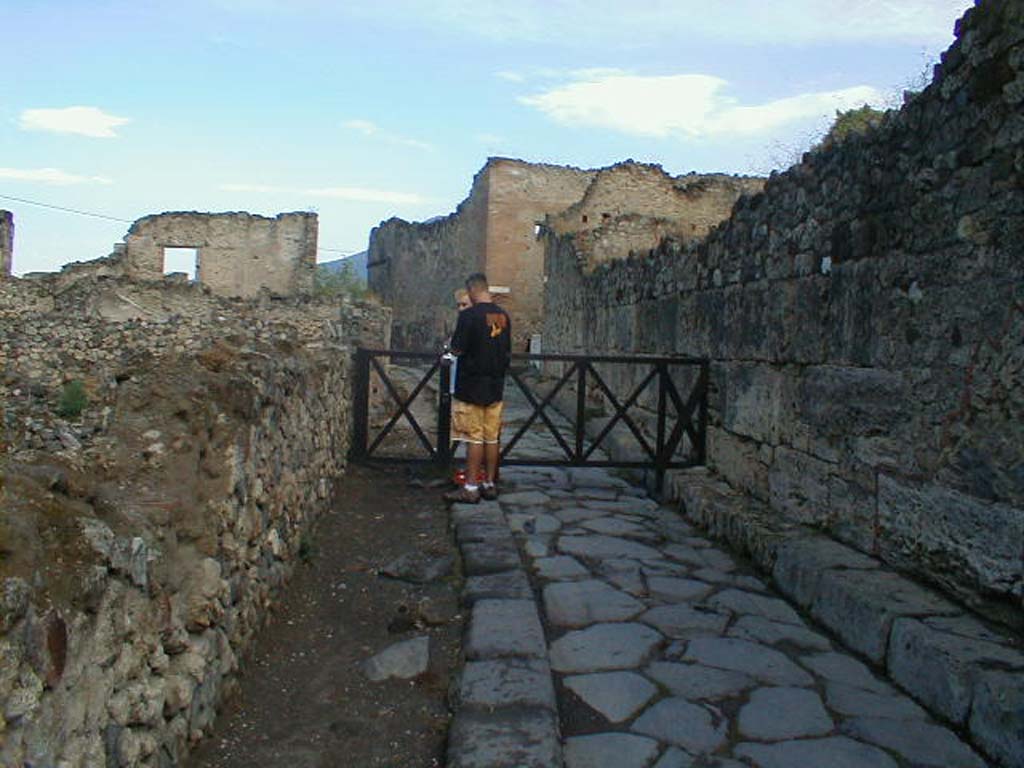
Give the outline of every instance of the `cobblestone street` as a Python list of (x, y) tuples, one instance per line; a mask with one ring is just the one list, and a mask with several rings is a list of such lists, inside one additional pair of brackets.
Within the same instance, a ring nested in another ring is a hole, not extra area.
[(953, 732), (936, 722), (920, 706), (812, 626), (746, 565), (702, 536), (671, 507), (660, 506), (624, 480), (603, 469), (507, 468), (503, 473), (503, 492), (499, 502), (453, 506), (453, 518), (468, 577), (464, 599), (473, 603), (458, 710), (450, 741), (449, 766), (554, 766), (563, 760), (569, 768), (682, 768), (686, 766), (878, 768), (901, 766), (981, 767), (988, 764)]

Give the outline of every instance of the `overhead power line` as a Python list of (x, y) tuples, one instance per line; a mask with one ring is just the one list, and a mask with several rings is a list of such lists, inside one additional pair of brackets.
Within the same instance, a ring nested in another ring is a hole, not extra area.
[[(0, 194), (0, 199), (8, 200), (39, 207), (73, 214), (123, 223), (130, 224), (135, 223), (130, 220), (98, 213), (36, 201), (8, 195)], [(335, 253), (346, 255), (351, 252), (345, 250), (332, 248), (326, 248), (318, 247), (317, 250), (322, 252)]]

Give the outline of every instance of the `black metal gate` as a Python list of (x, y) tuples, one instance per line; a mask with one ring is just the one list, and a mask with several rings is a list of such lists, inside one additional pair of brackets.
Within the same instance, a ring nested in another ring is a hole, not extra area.
[[(709, 372), (707, 359), (676, 357), (537, 354), (513, 354), (509, 376), (533, 411), (502, 447), (502, 464), (655, 469), (659, 484), (666, 470), (700, 465), (705, 462)], [(451, 425), (450, 365), (436, 353), (358, 348), (356, 353), (354, 430), (350, 458), (357, 462), (450, 464), (452, 458)], [(564, 454), (555, 459), (512, 456), (515, 447), (539, 418)], [(602, 457), (598, 452), (613, 429), (621, 423), (631, 432), (643, 455), (620, 459)], [(426, 368), (407, 395), (400, 392), (381, 359), (407, 359)], [(595, 366), (629, 366), (639, 383), (620, 401)], [(371, 381), (379, 381), (379, 393), (395, 410), (379, 430), (371, 436)], [(588, 392), (601, 398), (614, 412), (592, 438), (588, 438)], [(403, 417), (409, 424), (416, 441), (387, 456), (379, 449)], [(436, 379), (436, 403), (429, 403), (433, 419), (429, 434), (413, 413), (412, 406)], [(555, 363), (565, 370), (545, 380), (551, 388), (544, 394), (528, 383), (529, 365)], [(653, 434), (645, 433), (634, 417), (640, 399), (652, 384), (657, 386), (647, 410), (655, 415)], [(575, 389), (575, 414), (562, 397), (560, 412), (555, 406), (566, 387)], [(683, 369), (691, 380), (684, 399), (673, 376)], [(679, 455), (684, 436), (689, 450)], [(571, 435), (562, 434), (566, 425), (571, 428)], [(554, 422), (563, 420), (562, 429)]]

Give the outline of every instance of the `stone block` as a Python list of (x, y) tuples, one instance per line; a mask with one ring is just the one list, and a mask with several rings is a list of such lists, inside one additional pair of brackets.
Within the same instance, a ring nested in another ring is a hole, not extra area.
[(1024, 765), (1024, 687), (1021, 683), (1022, 675), (1021, 670), (1011, 671), (992, 669), (979, 672), (974, 682), (974, 697), (969, 723), (971, 737), (987, 754), (1007, 766)]
[(468, 661), (463, 669), (459, 687), (459, 706), (491, 709), (509, 706), (540, 707), (554, 711), (556, 706), (555, 694), (549, 667), (545, 661), (537, 659), (508, 658), (483, 661)]
[(524, 572), (518, 569), (501, 572), (471, 576), (466, 581), (462, 597), (464, 603), (471, 604), (483, 599), (531, 599), (533, 595), (531, 587)]
[(749, 439), (744, 439), (718, 427), (709, 427), (707, 438), (708, 464), (733, 485), (763, 500), (767, 500), (769, 496), (769, 476), (768, 469), (761, 457), (761, 444)]
[(783, 375), (777, 368), (764, 364), (737, 363), (717, 366), (715, 371), (719, 385), (718, 391), (720, 397), (719, 408), (722, 427), (732, 433), (761, 442), (778, 443), (779, 414), (781, 405)]
[(802, 452), (780, 445), (775, 451), (774, 459), (768, 474), (770, 505), (792, 520), (808, 524), (823, 524), (829, 517), (829, 495), (830, 475), (834, 469), (833, 465)]
[(544, 635), (535, 604), (532, 600), (507, 600), (490, 599), (478, 601), (474, 606), (465, 645), (465, 652), (468, 659), (481, 660), (512, 656), (535, 658), (543, 658), (546, 652)]
[(810, 607), (815, 598), (821, 578), (827, 569), (843, 569), (870, 570), (878, 567), (877, 561), (827, 538), (812, 536), (791, 539), (778, 547), (772, 575), (776, 585), (783, 593), (804, 608)]
[(887, 555), (901, 561), (913, 560), (915, 567), (941, 578), (950, 573), (949, 581), (969, 579), (988, 591), (1019, 600), (1022, 595), (1022, 569), (1021, 550), (1024, 539), (1024, 511), (1005, 504), (991, 503), (939, 485), (915, 483), (880, 474), (878, 496), (880, 543)]
[[(978, 637), (985, 629), (971, 618), (948, 619), (935, 627), (931, 622), (912, 619), (899, 619), (894, 622), (887, 658), (888, 671), (893, 680), (934, 712), (957, 724), (964, 725), (970, 713), (976, 679), (987, 666), (996, 666), (1015, 671), (1024, 677), (1024, 655), (1008, 643), (1000, 643)], [(1021, 711), (1019, 727), (1024, 727), (1024, 711)]]
[(491, 711), (463, 709), (454, 718), (448, 744), (447, 768), (548, 768), (563, 764), (556, 717), (548, 710), (537, 708), (506, 708)]
[(846, 646), (877, 664), (883, 663), (886, 655), (892, 623), (897, 617), (956, 615), (960, 613), (957, 607), (932, 592), (927, 591), (895, 574), (876, 570), (862, 571), (840, 571), (832, 570), (822, 575), (810, 610), (813, 616), (838, 636)]
[(520, 565), (520, 556), (514, 542), (510, 539), (493, 542), (485, 542), (465, 543), (461, 548), (465, 573), (469, 576), (488, 574), (517, 569)]

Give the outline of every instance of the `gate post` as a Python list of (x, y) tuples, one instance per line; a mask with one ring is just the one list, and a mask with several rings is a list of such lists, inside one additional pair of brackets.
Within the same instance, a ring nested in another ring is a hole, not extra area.
[(436, 460), (439, 466), (446, 468), (450, 466), (452, 457), (451, 440), (451, 414), (452, 410), (451, 381), (451, 374), (452, 362), (446, 354), (441, 356), (439, 371), (439, 397)]
[(355, 357), (354, 388), (353, 405), (354, 413), (352, 443), (350, 450), (350, 456), (354, 461), (367, 458), (368, 438), (368, 424), (370, 373), (370, 351), (360, 347), (356, 349)]

